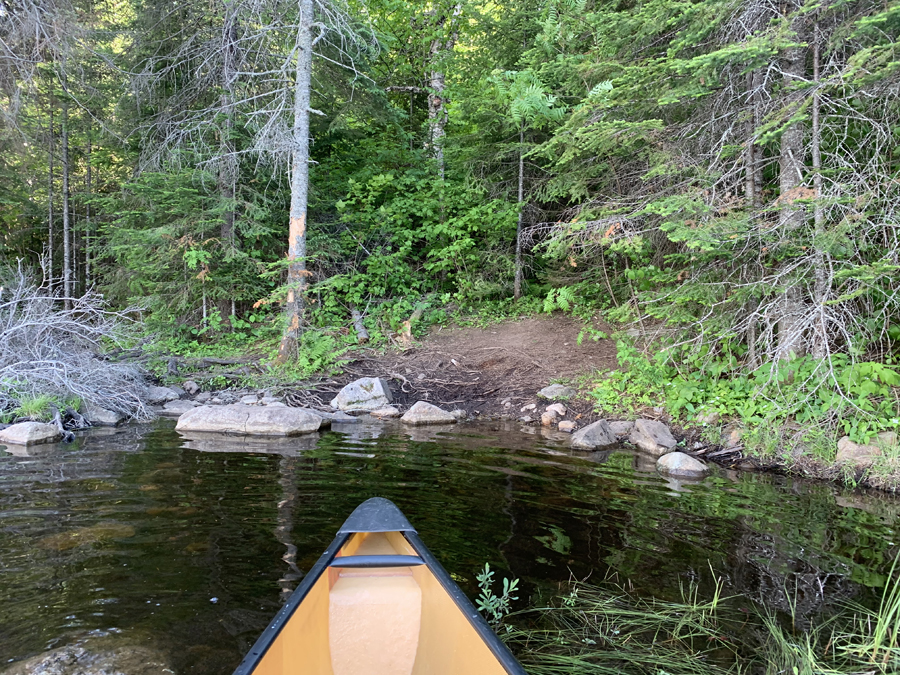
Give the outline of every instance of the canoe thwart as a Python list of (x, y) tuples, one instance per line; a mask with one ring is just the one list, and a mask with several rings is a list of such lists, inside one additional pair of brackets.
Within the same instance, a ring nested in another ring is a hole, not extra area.
[(377, 568), (398, 567), (417, 566), (425, 564), (423, 559), (419, 556), (407, 555), (353, 555), (347, 556), (336, 557), (329, 563), (329, 567), (338, 568)]

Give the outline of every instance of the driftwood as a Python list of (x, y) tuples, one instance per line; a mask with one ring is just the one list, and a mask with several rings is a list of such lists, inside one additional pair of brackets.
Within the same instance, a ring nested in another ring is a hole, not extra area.
[(370, 337), (363, 323), (363, 315), (355, 308), (351, 310), (351, 317), (357, 334), (358, 342), (361, 344), (367, 343)]
[(37, 286), (20, 266), (17, 270), (0, 269), (0, 410), (15, 406), (23, 399), (47, 395), (63, 399), (73, 398), (137, 418), (149, 418), (153, 415), (144, 403), (147, 389), (142, 369), (138, 365), (105, 360), (103, 353), (107, 345), (126, 351), (135, 342), (137, 325), (129, 317), (134, 308), (119, 312), (109, 310), (100, 295), (88, 293), (79, 298), (64, 298), (44, 287)]

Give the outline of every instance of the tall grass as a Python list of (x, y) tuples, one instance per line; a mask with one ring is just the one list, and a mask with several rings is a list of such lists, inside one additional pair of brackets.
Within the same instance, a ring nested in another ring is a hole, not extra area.
[(794, 621), (782, 621), (758, 608), (739, 606), (735, 598), (722, 598), (719, 584), (711, 600), (701, 601), (695, 585), (682, 590), (682, 600), (675, 602), (641, 598), (621, 584), (606, 582), (599, 585), (575, 583), (546, 606), (512, 615), (519, 624), (530, 623), (532, 628), (511, 630), (507, 639), (530, 675), (728, 675), (883, 675), (900, 672), (900, 648), (896, 642), (900, 628), (900, 581), (893, 569), (878, 610), (851, 606), (804, 632), (793, 629)]

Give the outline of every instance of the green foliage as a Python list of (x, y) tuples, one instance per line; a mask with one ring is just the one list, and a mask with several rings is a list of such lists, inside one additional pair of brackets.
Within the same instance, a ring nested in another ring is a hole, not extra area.
[(497, 596), (492, 589), (494, 572), (490, 569), (489, 564), (485, 562), (485, 567), (476, 577), (481, 591), (476, 601), (476, 607), (493, 626), (497, 627), (511, 610), (511, 602), (518, 600), (518, 596), (511, 595), (517, 590), (519, 580), (503, 577), (503, 592)]
[(53, 396), (44, 394), (37, 396), (20, 396), (18, 399), (18, 405), (12, 412), (13, 418), (26, 418), (35, 421), (47, 421), (53, 418), (55, 412), (60, 406), (60, 402)]

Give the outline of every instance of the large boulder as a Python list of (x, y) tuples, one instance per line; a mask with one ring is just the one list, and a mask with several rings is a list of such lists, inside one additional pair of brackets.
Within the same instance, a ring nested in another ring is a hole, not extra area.
[(640, 449), (657, 456), (663, 455), (669, 452), (677, 445), (677, 441), (672, 435), (667, 425), (659, 421), (647, 419), (640, 419), (635, 422), (634, 427), (629, 437), (629, 441)]
[(379, 378), (362, 378), (345, 386), (331, 402), (331, 406), (345, 412), (354, 411), (371, 411), (386, 407), (393, 401), (391, 392), (386, 380)]
[(456, 417), (451, 413), (429, 403), (422, 401), (417, 401), (401, 418), (401, 422), (411, 425), (451, 424), (457, 422)]
[(580, 449), (591, 450), (617, 444), (619, 442), (615, 434), (606, 420), (599, 420), (575, 432), (572, 437), (572, 447)]
[(610, 428), (615, 435), (619, 438), (626, 438), (630, 435), (634, 428), (634, 422), (630, 421), (614, 421), (609, 423)]
[(573, 388), (559, 384), (552, 384), (540, 390), (537, 394), (538, 397), (548, 400), (562, 400), (569, 399), (575, 396), (576, 392)]
[(709, 473), (708, 467), (702, 462), (682, 452), (669, 452), (658, 459), (656, 463), (656, 468), (660, 473), (671, 476), (685, 478), (701, 478), (705, 476)]
[(322, 418), (313, 412), (296, 408), (264, 406), (248, 406), (238, 404), (222, 406), (202, 406), (194, 408), (181, 415), (176, 426), (176, 430), (188, 432), (213, 432), (242, 435), (281, 436), (293, 436), (317, 431), (321, 425)]
[(147, 402), (153, 405), (161, 405), (167, 402), (180, 398), (179, 394), (175, 391), (167, 387), (151, 386), (147, 392)]
[(95, 426), (117, 426), (123, 422), (127, 417), (123, 414), (115, 411), (111, 411), (89, 403), (84, 405), (83, 409), (81, 414), (90, 425)]
[(0, 444), (24, 445), (25, 446), (57, 442), (62, 438), (62, 434), (56, 425), (37, 422), (22, 422), (10, 426), (0, 432)]

